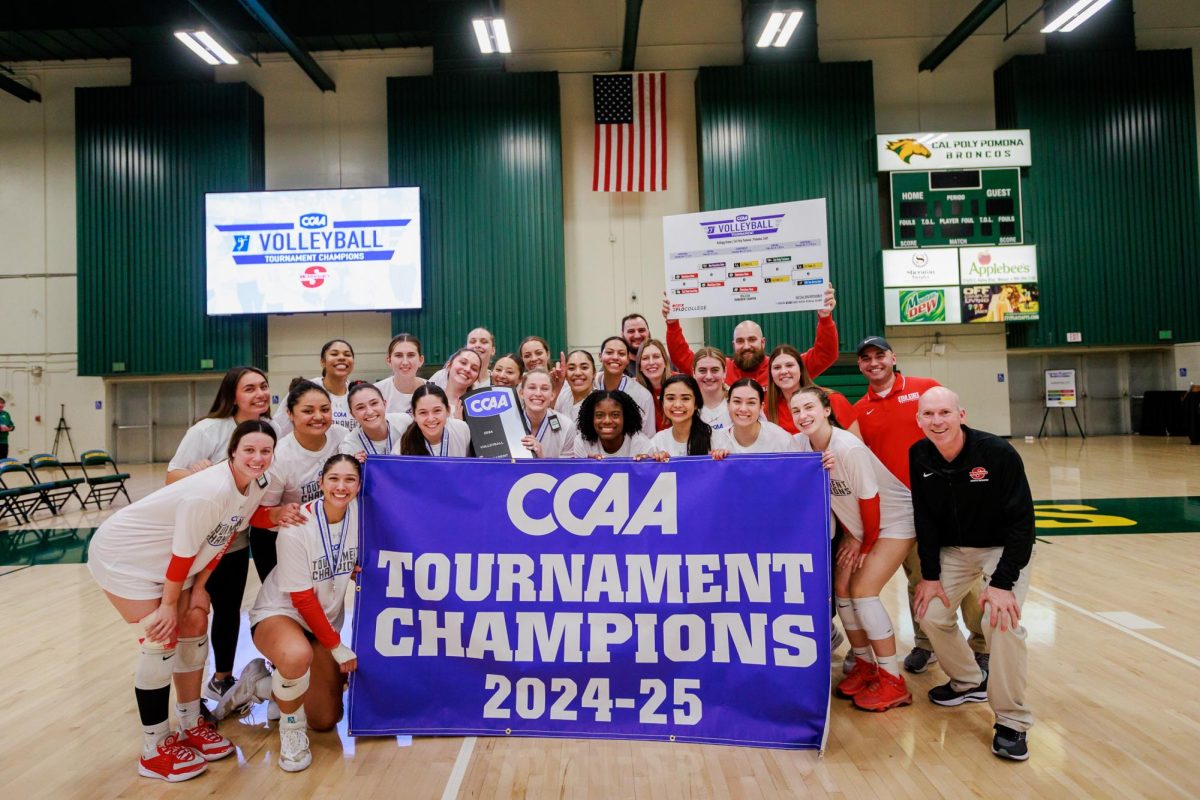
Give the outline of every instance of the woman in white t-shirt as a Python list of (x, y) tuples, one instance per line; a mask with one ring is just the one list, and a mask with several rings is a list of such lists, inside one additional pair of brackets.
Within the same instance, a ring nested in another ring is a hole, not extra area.
[[(248, 420), (270, 418), (270, 391), (266, 375), (254, 367), (242, 366), (229, 369), (222, 380), (207, 417), (198, 421), (188, 429), (169, 464), (166, 479), (168, 485), (226, 459), (230, 438), (237, 425)], [(204, 697), (217, 702), (235, 683), (232, 673), (241, 623), (241, 608), (249, 566), (249, 538), (247, 530), (239, 530), (206, 584), (212, 606), (210, 639), (215, 672), (204, 687)]]
[(601, 459), (608, 457), (629, 457), (639, 459), (651, 456), (653, 452), (651, 441), (642, 431), (641, 409), (629, 394), (619, 390), (596, 389), (585, 398), (579, 411), (577, 432), (573, 449), (573, 457)]
[(575, 427), (572, 421), (548, 408), (554, 396), (551, 377), (548, 371), (540, 366), (525, 372), (519, 387), (519, 395), (529, 432), (521, 441), (538, 458), (566, 458), (572, 456), (575, 436)]
[(430, 382), (419, 388), (413, 395), (413, 422), (393, 448), (393, 454), (402, 455), (449, 457), (465, 457), (473, 455), (468, 424), (450, 417), (450, 404), (446, 394), (439, 386)]
[(255, 646), (275, 667), (270, 672), (261, 658), (250, 663), (227, 701), (218, 710), (222, 717), (237, 705), (273, 698), (280, 709), (278, 765), (285, 771), (296, 772), (308, 768), (312, 759), (307, 730), (331, 731), (343, 715), (342, 694), (349, 674), (357, 668), (357, 656), (341, 639), (346, 594), (359, 567), (360, 517), (357, 498), (361, 484), (361, 465), (355, 457), (340, 453), (328, 459), (322, 467), (320, 481), (322, 497), (303, 506), (304, 523), (282, 528), (278, 542), (279, 563), (262, 587), (249, 614)]
[(359, 381), (353, 384), (348, 394), (350, 409), (359, 425), (358, 431), (347, 434), (339, 446), (339, 452), (357, 457), (362, 463), (369, 455), (390, 454), (404, 432), (412, 422), (412, 417), (407, 413), (388, 413), (383, 395), (377, 385)]
[(417, 387), (425, 383), (424, 379), (418, 377), (418, 371), (425, 364), (420, 341), (416, 336), (408, 333), (402, 333), (393, 337), (389, 344), (386, 362), (392, 371), (392, 376), (376, 383), (385, 400), (387, 413), (408, 413), (411, 408), (411, 396)]
[(915, 530), (910, 490), (890, 472), (859, 438), (839, 427), (827, 393), (815, 386), (799, 390), (791, 399), (790, 411), (799, 429), (798, 438), (805, 438), (813, 450), (835, 454), (830, 476), (832, 509), (846, 531), (835, 558), (834, 593), (837, 611), (852, 646), (855, 659), (852, 671), (837, 685), (838, 694), (852, 698), (857, 707), (880, 712), (913, 702), (899, 667), (894, 633), (889, 615), (879, 600), (879, 592), (896, 572), (912, 546)]
[(630, 347), (622, 336), (610, 336), (602, 343), (600, 357), (602, 372), (595, 378), (594, 388), (610, 391), (620, 391), (632, 398), (641, 412), (640, 430), (648, 440), (656, 433), (654, 401), (649, 391), (641, 383), (625, 374), (630, 361)]
[(798, 446), (787, 431), (762, 417), (764, 390), (753, 378), (741, 378), (730, 387), (728, 402), (729, 413), (733, 424), (730, 433), (734, 453), (774, 453), (797, 452)]
[[(323, 387), (331, 401), (331, 424), (352, 432), (357, 426), (349, 410), (347, 393), (355, 362), (354, 350), (346, 340), (334, 339), (325, 343), (320, 350), (321, 376), (310, 380)], [(282, 404), (277, 410), (273, 420), (275, 426), (281, 437), (292, 431), (292, 423)]]
[(663, 383), (661, 395), (663, 412), (669, 426), (655, 435), (651, 441), (656, 460), (664, 461), (673, 456), (698, 455), (711, 455), (716, 461), (724, 458), (733, 450), (733, 443), (727, 433), (713, 430), (699, 415), (700, 389), (692, 375), (676, 374), (667, 378)]
[(714, 432), (721, 431), (728, 433), (732, 426), (728, 405), (725, 381), (726, 373), (726, 357), (722, 351), (717, 348), (705, 346), (695, 350), (693, 364), (693, 375), (700, 389), (703, 404), (700, 411), (701, 419), (711, 426)]
[(339, 452), (340, 445), (347, 434), (347, 428), (332, 425), (331, 398), (322, 385), (299, 377), (291, 383), (284, 407), (293, 427), (292, 432), (280, 439), (274, 457), (271, 486), (252, 520), (251, 539), (252, 559), (260, 580), (264, 580), (276, 564), (275, 542), (277, 535), (274, 529), (281, 525), (298, 524), (301, 520), (298, 506), (320, 497), (319, 479), (321, 467), (329, 457)]
[[(276, 437), (273, 427), (266, 420), (249, 420), (237, 425), (227, 447), (227, 460), (165, 487), (118, 511), (102, 523), (90, 542), (87, 562), (89, 571), (123, 619), (132, 625), (142, 647), (134, 674), (134, 687), (144, 736), (138, 774), (173, 782), (189, 779), (205, 771), (207, 762), (233, 753), (233, 745), (200, 717), (201, 682), (207, 656), (209, 600), (205, 585), (235, 533), (243, 527), (267, 489)], [(180, 730), (171, 734), (168, 721), (170, 684), (175, 679)]]
[[(483, 358), (477, 351), (467, 348), (462, 348), (453, 354), (444, 369), (439, 373), (442, 377), (435, 375), (428, 383), (441, 388), (449, 406), (452, 418), (461, 420), (463, 416), (461, 399), (463, 395), (477, 387), (476, 383), (484, 368)], [(417, 400), (414, 393), (413, 404)]]
[(578, 349), (570, 352), (561, 364), (562, 372), (565, 378), (564, 384), (555, 402), (555, 411), (568, 418), (578, 428), (578, 413), (583, 400), (593, 391), (596, 374), (595, 360), (587, 350)]

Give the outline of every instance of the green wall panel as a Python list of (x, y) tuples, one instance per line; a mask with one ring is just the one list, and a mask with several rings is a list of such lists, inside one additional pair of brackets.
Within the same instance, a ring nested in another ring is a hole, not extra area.
[(1191, 51), (1179, 50), (1118, 53), (1081, 53), (1016, 57), (995, 72), (997, 127), (1031, 130), (1032, 163), (1023, 182), (1026, 242), (1038, 245), (1041, 316), (1039, 322), (1008, 325), (1008, 341), (1012, 347), (1065, 346), (1067, 332), (1080, 331), (1083, 346), (1158, 343), (1158, 331), (1171, 330), (1175, 341), (1200, 340), (1200, 316), (1194, 307), (1200, 292), (1200, 191), (1197, 180), (1197, 146)]
[(179, 84), (156, 86), (81, 88), (76, 90), (76, 132), (79, 374), (84, 375), (198, 373), (203, 359), (212, 359), (214, 372), (242, 363), (265, 367), (266, 317), (207, 317), (205, 311), (204, 192), (260, 190), (264, 185), (263, 99), (245, 84)]
[[(852, 351), (857, 341), (871, 333), (882, 333), (883, 319), (879, 200), (874, 155), (875, 121), (871, 62), (848, 62), (701, 68), (695, 85), (699, 144), (701, 211), (823, 197), (827, 199), (831, 279), (837, 289), (838, 305), (835, 314), (842, 351)], [(787, 341), (803, 349), (811, 344), (816, 324), (814, 311), (757, 315), (770, 347)], [(728, 349), (734, 325), (743, 317), (718, 317), (705, 320), (705, 340)]]
[(566, 343), (560, 101), (556, 73), (454, 74), (388, 79), (389, 184), (420, 187), (423, 236), (423, 309), (393, 313), (393, 332), (412, 332), (422, 340), (428, 365), (438, 364), (464, 343), (472, 327), (485, 326), (495, 334), (498, 354), (513, 350), (525, 335), (542, 334), (557, 348)]

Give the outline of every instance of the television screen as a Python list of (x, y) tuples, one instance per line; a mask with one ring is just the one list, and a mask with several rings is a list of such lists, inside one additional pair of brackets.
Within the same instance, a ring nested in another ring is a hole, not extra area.
[(207, 311), (208, 315), (409, 309), (421, 308), (421, 238), (418, 188), (367, 188), (355, 189), (213, 193), (205, 195)]

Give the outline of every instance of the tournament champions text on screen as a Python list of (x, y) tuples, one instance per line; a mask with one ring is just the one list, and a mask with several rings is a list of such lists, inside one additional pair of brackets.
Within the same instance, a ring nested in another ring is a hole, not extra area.
[[(364, 469), (362, 567), (353, 620), (353, 647), (359, 662), (350, 685), (349, 728), (352, 735), (506, 735), (649, 739), (796, 748), (821, 748), (828, 720), (830, 677), (829, 489), (819, 454), (673, 458), (667, 463), (622, 460), (582, 461), (370, 457)], [(760, 497), (729, 490), (731, 486), (772, 487)]]
[(367, 188), (206, 194), (207, 314), (212, 315), (408, 309), (421, 308), (421, 239), (419, 188)]

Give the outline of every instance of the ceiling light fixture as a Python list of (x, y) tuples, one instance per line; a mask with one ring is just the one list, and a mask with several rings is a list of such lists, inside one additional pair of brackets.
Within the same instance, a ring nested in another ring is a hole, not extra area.
[(786, 46), (799, 23), (803, 14), (802, 11), (785, 11), (771, 12), (756, 44), (758, 48), (773, 47), (781, 48)]
[(512, 53), (505, 22), (502, 18), (473, 19), (472, 24), (479, 48), (483, 54), (490, 54), (494, 52), (505, 54)]
[(177, 31), (173, 35), (194, 53), (208, 64), (213, 65), (225, 64), (229, 65), (238, 64), (237, 60), (206, 31)]
[(1044, 33), (1063, 32), (1072, 32), (1108, 4), (1111, 0), (1078, 0), (1040, 30)]

